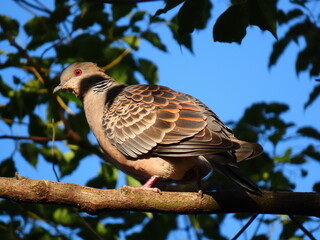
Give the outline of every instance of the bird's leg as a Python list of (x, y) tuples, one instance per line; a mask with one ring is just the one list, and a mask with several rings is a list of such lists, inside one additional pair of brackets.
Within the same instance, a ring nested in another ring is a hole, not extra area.
[(156, 181), (159, 178), (156, 176), (152, 176), (144, 185), (137, 187), (130, 186), (126, 185), (123, 185), (122, 188), (137, 189), (146, 190), (155, 192), (160, 193), (160, 189), (152, 187), (152, 186)]

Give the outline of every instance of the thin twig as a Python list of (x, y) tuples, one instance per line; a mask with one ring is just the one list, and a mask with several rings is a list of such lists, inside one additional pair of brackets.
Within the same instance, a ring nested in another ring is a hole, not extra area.
[(39, 11), (42, 11), (46, 13), (51, 14), (51, 11), (47, 9), (42, 8), (35, 5), (24, 0), (13, 0), (16, 2), (22, 4), (22, 3), (30, 7)]
[(75, 211), (77, 210), (73, 208), (73, 210), (78, 216), (85, 227), (96, 236), (96, 238), (100, 240), (104, 240), (105, 239), (101, 237), (97, 231), (90, 226), (90, 224), (88, 224), (88, 222), (82, 217), (78, 211)]
[[(40, 142), (48, 142), (52, 140), (52, 138), (50, 137), (31, 136), (20, 136), (4, 135), (0, 135), (0, 139), (5, 139), (22, 140), (30, 140)], [(70, 138), (71, 137), (67, 135), (67, 136), (60, 137), (56, 137), (55, 140), (66, 140)]]
[(299, 222), (294, 215), (288, 215), (291, 220), (302, 230), (304, 234), (310, 238), (310, 240), (316, 240), (316, 238)]
[(62, 38), (56, 42), (54, 43), (43, 51), (40, 56), (40, 59), (42, 59), (45, 53), (51, 49), (52, 48), (58, 45), (64, 41), (67, 37), (64, 37)]
[(3, 31), (11, 46), (15, 47), (22, 55), (22, 56), (26, 58), (28, 63), (29, 64), (34, 67), (36, 73), (34, 73), (36, 77), (37, 77), (41, 80), (42, 80), (45, 86), (49, 91), (50, 88), (48, 82), (45, 76), (38, 65), (30, 56), (27, 51), (18, 44), (17, 44), (15, 40), (7, 31), (4, 27), (2, 27)]
[(110, 63), (103, 67), (101, 68), (105, 71), (110, 69), (116, 65), (122, 60), (123, 60), (124, 57), (130, 53), (131, 49), (132, 48), (128, 48), (123, 52), (115, 59)]
[(232, 239), (233, 240), (239, 239), (238, 238), (250, 225), (256, 218), (259, 214), (254, 214), (249, 220), (240, 230)]
[(56, 137), (55, 134), (55, 123), (53, 117), (52, 119), (52, 137), (51, 142), (52, 140), (51, 155), (53, 160), (52, 161), (52, 169), (56, 178), (59, 183), (60, 181), (60, 179), (56, 171), (55, 166), (55, 161), (56, 159), (54, 157), (55, 153), (54, 155), (54, 146)]
[(57, 101), (61, 108), (63, 109), (71, 115), (73, 115), (74, 117), (75, 113), (66, 105), (61, 97), (57, 95), (56, 98)]
[(37, 14), (31, 9), (24, 5), (20, 2), (18, 0), (14, 0), (15, 3), (16, 1), (16, 4), (20, 6), (20, 7), (24, 9), (31, 14), (35, 16), (37, 16)]
[(259, 229), (265, 216), (266, 215), (262, 215), (254, 232), (252, 238), (257, 235)]
[(42, 8), (43, 9), (49, 13), (51, 13), (51, 12), (49, 8), (47, 8), (47, 6), (40, 1), (36, 0), (34, 0), (37, 4), (38, 2), (38, 6), (39, 4)]

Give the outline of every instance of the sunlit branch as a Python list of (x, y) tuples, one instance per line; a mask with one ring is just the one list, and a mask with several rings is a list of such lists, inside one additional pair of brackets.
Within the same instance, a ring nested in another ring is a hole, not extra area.
[(0, 197), (18, 202), (31, 203), (55, 204), (75, 207), (91, 214), (97, 214), (101, 212), (112, 211), (133, 211), (163, 213), (186, 214), (202, 214), (235, 213), (242, 212), (253, 213), (280, 214), (291, 215), (320, 216), (320, 193), (315, 193), (277, 192), (263, 191), (263, 195), (259, 196), (240, 191), (232, 191), (204, 193), (202, 196), (196, 192), (156, 192), (123, 188), (115, 190), (109, 190), (92, 188), (70, 183), (55, 182), (44, 180), (34, 180), (17, 175), (16, 178), (12, 178), (0, 177)]

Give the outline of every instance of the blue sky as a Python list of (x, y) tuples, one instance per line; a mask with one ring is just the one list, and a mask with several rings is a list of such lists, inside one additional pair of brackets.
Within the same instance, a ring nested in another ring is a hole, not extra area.
[[(236, 44), (214, 43), (212, 39), (212, 27), (216, 18), (228, 7), (228, 1), (219, 0), (213, 10), (213, 15), (208, 24), (206, 30), (193, 33), (193, 42), (194, 54), (183, 48), (179, 47), (173, 39), (171, 34), (165, 26), (160, 26), (157, 30), (163, 41), (168, 47), (169, 53), (164, 53), (153, 48), (149, 43), (142, 41), (138, 55), (154, 61), (159, 69), (160, 84), (192, 95), (198, 98), (208, 105), (223, 121), (238, 120), (243, 114), (245, 109), (253, 103), (274, 101), (290, 105), (290, 111), (285, 114), (285, 119), (293, 122), (300, 126), (311, 125), (319, 129), (319, 99), (309, 108), (305, 111), (303, 107), (316, 83), (306, 72), (296, 76), (294, 65), (297, 53), (303, 46), (303, 41), (298, 45), (290, 45), (274, 68), (268, 69), (268, 61), (275, 38), (268, 32), (262, 32), (256, 27), (248, 28), (247, 35), (241, 45)], [(15, 157), (19, 173), (24, 176), (39, 179), (56, 180), (50, 166), (41, 160), (36, 170), (34, 169), (20, 157)], [(100, 160), (96, 156), (92, 156), (81, 163), (80, 168), (71, 176), (64, 178), (63, 181), (83, 184), (97, 173)], [(302, 191), (311, 191), (311, 184), (319, 180), (319, 164), (311, 161), (305, 166), (314, 170), (299, 184), (297, 190)], [(31, 17), (10, 0), (2, 0), (0, 14), (6, 14), (20, 18)], [(1, 140), (1, 145), (9, 151), (0, 151), (0, 160), (10, 155), (15, 146), (11, 140)], [(23, 130), (16, 128), (11, 131), (0, 122), (0, 135), (5, 134), (22, 135), (26, 134)], [(139, 4), (140, 9), (148, 9), (153, 13), (159, 8), (163, 6), (162, 2)], [(294, 143), (293, 147), (299, 149), (307, 140), (301, 140)], [(3, 76), (8, 76), (15, 74), (16, 69), (10, 68)], [(22, 46), (27, 43), (25, 38), (16, 39)], [(280, 38), (283, 34), (283, 29), (279, 27), (278, 32)], [(285, 151), (285, 147), (278, 149), (280, 156)], [(1, 49), (9, 47), (1, 41)], [(292, 175), (295, 179), (299, 179), (298, 174), (293, 172)], [(25, 78), (25, 73), (17, 73)], [(4, 103), (0, 95), (0, 104)], [(263, 146), (268, 150), (271, 146)], [(84, 180), (83, 175), (89, 176)]]

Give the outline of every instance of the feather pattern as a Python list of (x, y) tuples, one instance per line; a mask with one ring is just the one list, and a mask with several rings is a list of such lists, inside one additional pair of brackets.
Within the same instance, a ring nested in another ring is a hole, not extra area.
[(166, 87), (154, 85), (134, 85), (126, 87), (116, 96), (111, 106), (106, 106), (103, 119), (103, 126), (106, 136), (112, 144), (116, 146), (125, 155), (134, 158), (144, 154), (149, 153), (154, 156), (179, 157), (189, 157), (201, 155), (208, 155), (228, 151), (232, 151), (241, 147), (237, 142), (232, 141), (233, 135), (232, 131), (223, 124), (213, 112), (208, 110), (204, 104), (200, 104), (196, 99), (188, 95), (174, 91)]

